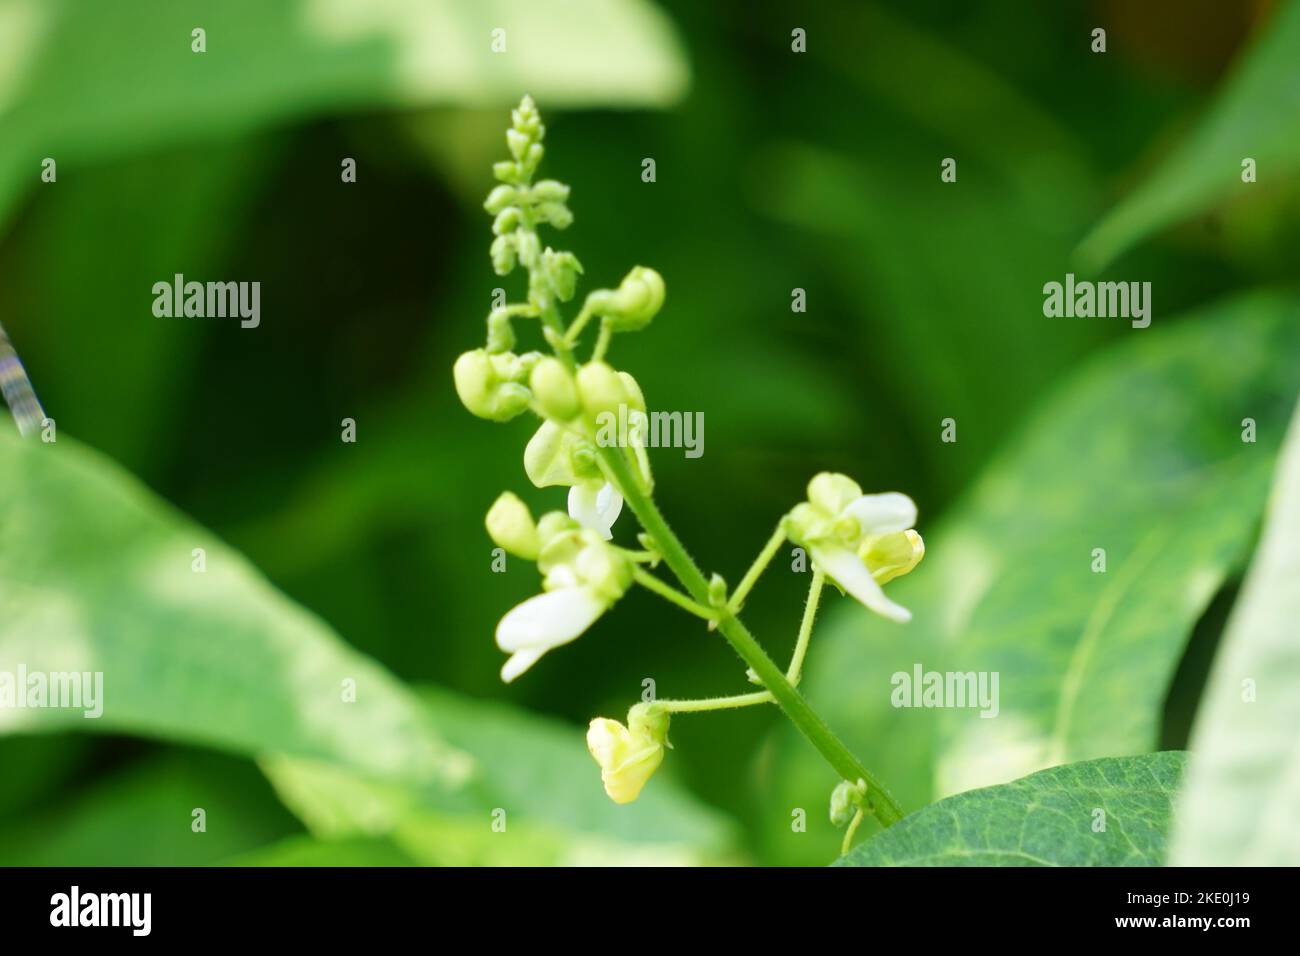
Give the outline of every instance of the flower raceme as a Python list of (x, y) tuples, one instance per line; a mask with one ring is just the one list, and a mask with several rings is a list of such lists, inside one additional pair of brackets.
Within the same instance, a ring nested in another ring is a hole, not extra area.
[(842, 474), (823, 472), (814, 477), (807, 488), (807, 501), (796, 506), (786, 518), (786, 531), (791, 540), (806, 548), (814, 564), (842, 589), (875, 613), (899, 622), (910, 621), (911, 613), (885, 596), (881, 585), (912, 570), (924, 556), (924, 543), (913, 527), (918, 513), (915, 504), (908, 496), (895, 492), (866, 495), (855, 481)]
[[(472, 415), (503, 422), (532, 411), (541, 421), (523, 453), (524, 472), (536, 488), (567, 488), (567, 512), (551, 511), (535, 521), (527, 506), (511, 492), (500, 495), (485, 517), (490, 539), (511, 555), (537, 563), (542, 590), (507, 612), (496, 627), (496, 643), (508, 656), (500, 676), (510, 683), (548, 652), (581, 636), (637, 582), (719, 632), (743, 658), (761, 691), (691, 700), (664, 700), (638, 704), (629, 710), (626, 724), (604, 717), (590, 721), (586, 742), (610, 799), (621, 805), (635, 800), (664, 759), (670, 715), (776, 703), (834, 768), (851, 768), (854, 783), (840, 786), (832, 803), (834, 820), (848, 825), (845, 846), (866, 812), (888, 825), (903, 816), (897, 804), (796, 691), (823, 584), (828, 579), (873, 611), (900, 622), (911, 614), (885, 596), (881, 585), (913, 569), (925, 553), (912, 500), (899, 492), (868, 495), (844, 474), (821, 473), (810, 482), (806, 500), (790, 510), (732, 593), (723, 578), (696, 565), (654, 504), (646, 403), (637, 380), (606, 361), (613, 339), (646, 328), (665, 304), (665, 281), (654, 269), (635, 265), (615, 288), (590, 291), (573, 321), (566, 324), (562, 306), (573, 298), (584, 268), (574, 255), (542, 243), (538, 228), (566, 229), (572, 222), (568, 186), (553, 180), (533, 181), (544, 153), (545, 128), (531, 99), (523, 97), (505, 137), (510, 157), (492, 167), (497, 183), (484, 204), (493, 219), (492, 266), (503, 277), (521, 266), (528, 275), (526, 300), (497, 306), (487, 314), (485, 344), (458, 357), (452, 372), (457, 394)], [(782, 672), (738, 618), (745, 599), (786, 538), (806, 548), (815, 568), (791, 664)], [(613, 544), (613, 527), (626, 502), (644, 529), (638, 551)], [(549, 352), (516, 352), (516, 323), (534, 320)], [(662, 563), (676, 576), (684, 591), (653, 572)], [(598, 330), (583, 359), (584, 334), (594, 322)], [(610, 419), (620, 422), (618, 441), (605, 438)]]
[(581, 527), (577, 522), (560, 512), (550, 512), (535, 524), (526, 506), (511, 493), (502, 494), (489, 512), (485, 523), (494, 542), (511, 554), (536, 562), (543, 577), (543, 591), (511, 609), (499, 622), (496, 633), (498, 647), (511, 655), (501, 670), (502, 680), (509, 683), (526, 671), (549, 650), (577, 639), (626, 592), (632, 581), (632, 565), (629, 559), (594, 531)]

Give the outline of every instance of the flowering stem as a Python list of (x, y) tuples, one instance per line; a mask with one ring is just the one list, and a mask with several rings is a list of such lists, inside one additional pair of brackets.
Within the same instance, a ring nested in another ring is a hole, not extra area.
[[(864, 780), (866, 786), (865, 807), (886, 827), (903, 817), (901, 808), (883, 786), (848, 749), (799, 693), (732, 610), (724, 607), (717, 627), (739, 655), (754, 672), (787, 716), (843, 780)], [(651, 497), (642, 491), (626, 459), (616, 449), (601, 447), (598, 452), (629, 505), (669, 566), (695, 602), (706, 604), (709, 596), (708, 581), (668, 524)]]
[(739, 583), (728, 603), (728, 609), (733, 613), (738, 613), (745, 598), (773, 558), (786, 537), (784, 521), (782, 521)]
[(787, 678), (791, 684), (797, 686), (800, 681), (802, 668), (809, 644), (814, 621), (817, 613), (821, 593), (826, 576), (822, 570), (815, 569), (810, 587), (796, 644), (787, 673)]
[(712, 621), (719, 617), (719, 610), (697, 602), (638, 566), (633, 571), (634, 580), (643, 586), (681, 608), (699, 617)]

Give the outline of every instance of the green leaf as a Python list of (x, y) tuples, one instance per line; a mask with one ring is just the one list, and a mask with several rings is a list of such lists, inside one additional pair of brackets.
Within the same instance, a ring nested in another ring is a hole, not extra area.
[[(972, 710), (945, 709), (940, 719), (939, 792), (944, 794), (1005, 781), (1054, 764), (1154, 750), (1158, 745), (1162, 705), (1194, 624), (1227, 578), (1244, 566), (1262, 510), (1275, 457), (1300, 380), (1300, 308), (1292, 295), (1265, 293), (1233, 300), (1142, 339), (1083, 370), (1032, 418), (1023, 436), (976, 488), (957, 528), (970, 564), (966, 579), (981, 575), (985, 585), (962, 624), (952, 632), (945, 670), (999, 673), (1001, 708), (996, 719), (984, 719)], [(1242, 423), (1248, 417), (1257, 421), (1258, 442), (1242, 442)]]
[[(562, 13), (525, 0), (399, 0), (359, 4), (346, 0), (295, 0), (267, 5), (259, 0), (228, 0), (216, 5), (185, 0), (120, 0), (111, 5), (51, 0), (0, 0), (0, 140), (6, 146), (0, 165), (0, 224), (24, 186), (38, 184), (44, 156), (70, 167), (180, 142), (207, 141), (265, 126), (343, 112), (448, 104), (504, 107), (529, 91), (547, 107), (582, 105), (664, 105), (680, 97), (688, 82), (688, 70), (666, 18), (645, 0), (568, 0)], [(191, 30), (206, 30), (206, 53), (192, 52)], [(505, 30), (505, 53), (492, 52), (493, 29)]]
[[(1241, 61), (1192, 135), (1137, 189), (1102, 219), (1080, 245), (1077, 254), (1083, 268), (1097, 271), (1137, 241), (1166, 226), (1206, 210), (1237, 195), (1267, 188), (1263, 182), (1283, 182), (1300, 171), (1300, 140), (1293, 133), (1300, 120), (1300, 75), (1294, 67), (1300, 55), (1300, 7), (1290, 3), (1277, 9), (1270, 24)], [(1248, 157), (1257, 161), (1260, 184), (1242, 183), (1242, 160)]]
[(613, 805), (602, 789), (598, 769), (586, 750), (581, 728), (518, 711), (506, 705), (469, 701), (448, 692), (430, 688), (422, 691), (432, 717), (450, 741), (481, 758), (483, 772), (477, 783), (477, 807), (470, 812), (448, 812), (407, 788), (379, 783), (316, 762), (268, 758), (262, 766), (284, 800), (319, 838), (332, 840), (384, 836), (420, 863), (436, 865), (474, 865), (694, 864), (720, 862), (730, 857), (734, 833), (726, 819), (691, 802), (661, 772), (633, 805)]
[(835, 866), (1154, 866), (1163, 864), (1173, 799), (1187, 755), (1173, 751), (1131, 757), (1109, 758), (1055, 767), (1007, 784), (966, 792), (928, 806), (855, 848)]
[(393, 867), (413, 865), (413, 861), (390, 841), (381, 838), (332, 841), (320, 841), (307, 836), (293, 836), (261, 848), (222, 860), (220, 866), (290, 867)]
[[(461, 790), (474, 768), (472, 759), (446, 744), (432, 727), (418, 700), (382, 669), (348, 647), (320, 621), (276, 592), (244, 559), (201, 528), (180, 516), (106, 459), (61, 435), (56, 443), (26, 442), (0, 429), (0, 483), (7, 491), (0, 504), (0, 595), (0, 672), (102, 672), (103, 715), (89, 720), (77, 709), (0, 708), (0, 732), (67, 730), (134, 734), (204, 745), (244, 755), (279, 753), (325, 759), (451, 793)], [(343, 700), (344, 680), (356, 681), (357, 702)], [(193, 571), (197, 548), (204, 549), (205, 572)]]
[(1300, 538), (1300, 410), (1293, 418), (1275, 483), (1265, 532), (1231, 617), (1193, 731), (1187, 791), (1180, 805), (1173, 838), (1172, 862), (1181, 865), (1224, 866), (1294, 866), (1300, 859), (1300, 754), (1296, 741), (1300, 722), (1300, 646), (1296, 639), (1300, 610)]
[[(1264, 503), (1270, 469), (1300, 381), (1300, 310), (1293, 296), (1266, 292), (1228, 301), (1177, 323), (1155, 325), (1083, 367), (1040, 407), (954, 512), (931, 534), (921, 514), (928, 556), (914, 573), (889, 586), (891, 596), (915, 613), (904, 628), (849, 608), (828, 617), (813, 635), (805, 686), (811, 700), (850, 746), (910, 810), (955, 791), (1007, 781), (1053, 764), (1157, 749), (1163, 703), (1192, 627), (1225, 578), (1242, 566)], [(810, 862), (813, 851), (828, 852), (836, 834), (825, 819), (825, 800), (835, 782), (801, 741), (783, 730), (766, 770), (771, 796), (764, 814), (768, 856), (783, 862)], [(912, 674), (917, 663), (927, 672), (998, 672), (1000, 708), (997, 718), (981, 718), (978, 710), (894, 707), (894, 674)], [(790, 832), (790, 814), (796, 806), (808, 810), (808, 833)], [(1258, 442), (1242, 443), (1241, 420), (1256, 419)], [(1094, 548), (1106, 548), (1106, 573), (1092, 573)]]
[[(0, 866), (107, 866), (208, 865), (281, 839), (299, 829), (297, 822), (276, 800), (273, 792), (249, 762), (199, 750), (154, 757), (115, 771), (87, 786), (67, 786), (61, 799), (49, 798), (45, 806), (14, 816), (0, 828)], [(203, 809), (205, 830), (194, 831), (194, 810)]]

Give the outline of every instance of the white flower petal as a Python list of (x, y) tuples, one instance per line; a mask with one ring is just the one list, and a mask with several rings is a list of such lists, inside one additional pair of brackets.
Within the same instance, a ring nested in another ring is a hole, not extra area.
[(596, 531), (608, 541), (612, 536), (612, 526), (622, 509), (623, 501), (621, 494), (608, 482), (597, 488), (592, 485), (576, 485), (570, 488), (568, 499), (568, 513), (585, 528)]
[(501, 619), (496, 631), (496, 642), (503, 651), (510, 652), (533, 649), (543, 652), (574, 640), (595, 622), (607, 607), (606, 601), (589, 588), (575, 587), (548, 591), (530, 598), (513, 608)]
[(903, 624), (911, 619), (910, 611), (889, 600), (866, 566), (852, 551), (839, 547), (812, 547), (809, 552), (814, 562), (849, 594), (873, 612)]
[(864, 535), (872, 535), (904, 531), (914, 527), (917, 516), (917, 508), (911, 498), (901, 493), (891, 492), (878, 494), (864, 495), (849, 503), (844, 509), (843, 514), (850, 516), (857, 521)]
[(611, 529), (621, 512), (624, 502), (623, 497), (613, 485), (607, 482), (601, 488), (597, 495), (597, 509), (607, 528)]
[(509, 683), (526, 671), (545, 654), (545, 649), (526, 649), (514, 653), (502, 667), (500, 675), (503, 682)]

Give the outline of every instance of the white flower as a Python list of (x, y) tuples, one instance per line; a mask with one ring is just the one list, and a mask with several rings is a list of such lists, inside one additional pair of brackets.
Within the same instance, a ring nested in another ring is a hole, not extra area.
[(808, 501), (795, 507), (787, 518), (787, 528), (792, 540), (806, 547), (814, 563), (842, 589), (871, 610), (894, 621), (905, 622), (911, 619), (910, 612), (886, 597), (880, 585), (913, 569), (925, 552), (921, 536), (912, 529), (917, 517), (916, 505), (908, 496), (895, 492), (865, 495), (857, 484), (843, 474), (821, 473), (808, 484)]
[[(504, 616), (497, 627), (496, 641), (500, 649), (512, 655), (501, 670), (502, 680), (508, 683), (527, 670), (548, 651), (576, 639), (622, 596), (632, 582), (632, 565), (625, 555), (606, 544), (597, 531), (572, 527), (552, 530), (560, 522), (543, 519), (541, 535), (545, 540), (537, 563), (543, 575), (543, 592), (522, 602)], [(553, 518), (568, 522), (558, 512)]]
[(592, 484), (578, 484), (571, 487), (568, 496), (568, 513), (584, 527), (599, 533), (605, 541), (612, 538), (612, 527), (620, 513), (623, 505), (623, 497), (610, 483), (606, 482), (599, 486)]

